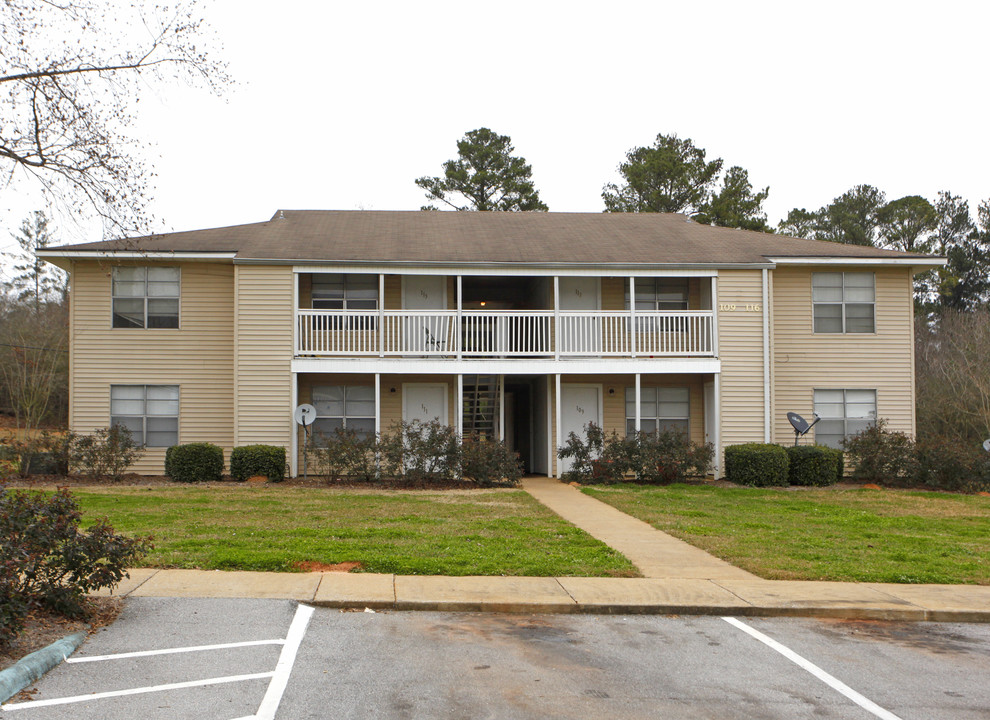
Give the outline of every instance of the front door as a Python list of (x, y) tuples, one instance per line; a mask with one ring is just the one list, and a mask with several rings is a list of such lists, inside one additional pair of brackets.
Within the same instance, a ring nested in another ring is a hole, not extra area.
[[(561, 388), (561, 436), (558, 440), (558, 445), (564, 446), (571, 431), (583, 440), (585, 436), (585, 428), (589, 423), (602, 424), (601, 411), (601, 403), (602, 385), (585, 385), (563, 384)], [(561, 460), (561, 473), (570, 470), (572, 463), (571, 458)]]
[[(416, 353), (437, 353), (449, 350), (449, 319), (441, 315), (427, 312), (418, 312), (403, 319), (404, 349)], [(417, 311), (439, 311), (446, 310), (446, 277), (433, 275), (407, 275), (402, 278), (403, 309)]]
[(561, 351), (568, 353), (576, 353), (593, 355), (601, 352), (601, 320), (598, 313), (601, 307), (600, 292), (600, 279), (596, 277), (560, 277), (558, 283), (560, 310), (565, 312), (578, 311), (582, 315), (566, 315), (561, 318), (562, 326)]
[(448, 390), (447, 385), (440, 383), (404, 383), (402, 387), (403, 395), (403, 421), (408, 422), (418, 421), (422, 423), (427, 423), (433, 420), (438, 420), (444, 424), (448, 424), (448, 415), (447, 404)]

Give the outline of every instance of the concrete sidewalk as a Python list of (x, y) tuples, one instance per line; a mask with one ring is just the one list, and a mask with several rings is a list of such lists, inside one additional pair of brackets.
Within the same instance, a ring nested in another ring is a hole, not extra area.
[(990, 622), (990, 586), (870, 584), (729, 579), (675, 578), (589, 578), (405, 576), (357, 573), (284, 573), (133, 569), (114, 594), (130, 597), (286, 598), (325, 607), (371, 609), (553, 613), (709, 614), (747, 616), (808, 616), (856, 619), (957, 622)]
[(763, 580), (553, 479), (525, 478), (522, 488), (561, 517), (624, 554), (645, 576), (640, 578), (402, 576), (358, 573), (285, 573), (134, 569), (116, 591), (119, 596), (153, 597), (284, 598), (335, 608), (543, 613), (597, 613), (706, 614), (750, 616), (809, 616), (857, 619), (958, 622), (990, 622), (990, 587), (966, 585), (915, 585)]

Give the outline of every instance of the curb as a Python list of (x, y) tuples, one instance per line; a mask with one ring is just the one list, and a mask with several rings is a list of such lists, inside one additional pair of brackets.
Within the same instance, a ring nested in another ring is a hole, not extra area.
[(0, 672), (0, 703), (6, 702), (11, 697), (39, 679), (45, 674), (62, 662), (78, 648), (87, 637), (87, 632), (82, 631), (63, 638), (40, 650), (34, 652), (22, 658), (12, 666)]

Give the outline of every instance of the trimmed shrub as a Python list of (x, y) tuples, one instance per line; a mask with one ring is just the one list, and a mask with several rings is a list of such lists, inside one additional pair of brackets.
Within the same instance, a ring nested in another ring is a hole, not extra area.
[(175, 481), (187, 483), (221, 481), (224, 467), (223, 449), (213, 444), (204, 442), (171, 446), (166, 451), (164, 468), (166, 476)]
[(725, 447), (725, 464), (726, 478), (733, 483), (760, 487), (769, 486), (786, 486), (788, 482), (788, 470), (789, 464), (787, 451), (781, 445), (756, 443), (747, 443)]
[(460, 450), (460, 478), (481, 487), (504, 486), (516, 486), (522, 476), (523, 469), (518, 454), (510, 451), (504, 442), (485, 440), (470, 436), (463, 438)]
[(839, 475), (836, 466), (840, 461), (842, 453), (823, 446), (788, 446), (786, 450), (788, 457), (788, 477), (790, 485), (803, 486), (827, 486), (835, 484), (838, 480)]
[(917, 467), (914, 443), (905, 433), (887, 430), (885, 418), (878, 418), (876, 422), (858, 434), (843, 441), (843, 446), (850, 457), (853, 466), (852, 477), (859, 481), (878, 484), (905, 484), (916, 476)]
[(230, 466), (231, 476), (238, 481), (244, 481), (251, 477), (258, 476), (265, 476), (271, 482), (279, 482), (284, 479), (286, 471), (286, 452), (284, 447), (260, 444), (256, 444), (234, 448), (231, 453)]
[(126, 568), (135, 564), (150, 547), (150, 538), (130, 538), (116, 534), (104, 518), (85, 531), (79, 531), (81, 514), (73, 496), (64, 488), (53, 494), (38, 492), (10, 492), (0, 487), (0, 536), (3, 540), (3, 556), (0, 560), (0, 643), (10, 640), (19, 628), (26, 613), (35, 608), (40, 607), (71, 617), (81, 617), (86, 594), (101, 588), (113, 588), (126, 574)]

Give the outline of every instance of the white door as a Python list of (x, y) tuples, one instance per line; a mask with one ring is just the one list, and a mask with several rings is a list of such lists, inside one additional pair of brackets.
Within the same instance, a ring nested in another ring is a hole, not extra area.
[[(404, 350), (423, 353), (437, 353), (449, 351), (449, 318), (428, 312), (416, 313), (411, 317), (404, 318), (402, 323), (404, 342)], [(446, 277), (433, 275), (407, 275), (402, 277), (403, 309), (417, 311), (439, 311), (446, 310)]]
[(562, 329), (561, 348), (562, 352), (596, 354), (601, 352), (601, 319), (596, 315), (601, 308), (600, 289), (600, 279), (596, 277), (560, 277), (558, 282), (560, 311), (578, 311), (589, 314), (585, 316), (562, 316)]
[(446, 384), (432, 383), (404, 383), (402, 387), (403, 395), (403, 421), (408, 422), (418, 421), (426, 423), (436, 419), (444, 424), (448, 423), (447, 397), (448, 391)]
[[(590, 423), (602, 424), (601, 411), (601, 403), (602, 385), (579, 385), (563, 384), (561, 388), (561, 437), (558, 444), (564, 446), (571, 431), (580, 438), (585, 439), (585, 427)], [(573, 461), (569, 458), (561, 461), (561, 472), (569, 471)]]

